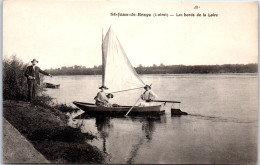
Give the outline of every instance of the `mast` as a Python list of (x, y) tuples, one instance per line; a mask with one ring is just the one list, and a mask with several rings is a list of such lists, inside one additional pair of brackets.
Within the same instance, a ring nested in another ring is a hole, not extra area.
[(105, 71), (105, 60), (103, 48), (103, 42), (104, 38), (103, 31), (103, 27), (102, 29), (102, 43), (101, 47), (102, 51), (102, 85), (104, 85), (104, 81)]

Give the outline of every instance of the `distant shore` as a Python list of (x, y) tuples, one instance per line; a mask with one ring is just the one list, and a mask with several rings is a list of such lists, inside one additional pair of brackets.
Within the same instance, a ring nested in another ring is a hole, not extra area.
[[(207, 74), (228, 73), (257, 73), (258, 71), (258, 64), (254, 63), (256, 64), (235, 64), (213, 65), (195, 65), (191, 66), (181, 65), (164, 65), (162, 64), (158, 66), (156, 65), (146, 67), (141, 65), (135, 68), (136, 72), (139, 74)], [(102, 70), (102, 66), (95, 66), (92, 68), (87, 68), (84, 66), (80, 66), (76, 65), (74, 66), (57, 68), (55, 69), (47, 69), (46, 71), (54, 75), (101, 75), (103, 71)]]
[(38, 150), (45, 157), (52, 163), (96, 163), (98, 164), (105, 163), (105, 159), (103, 154), (98, 148), (91, 145), (86, 142), (87, 139), (92, 139), (96, 137), (88, 133), (82, 133), (80, 128), (72, 128), (67, 125), (68, 116), (58, 110), (47, 108), (22, 101), (4, 100), (3, 103), (3, 115), (7, 121), (11, 124), (29, 141), (33, 144), (34, 148)]
[[(189, 76), (197, 76), (201, 75), (201, 76), (205, 75), (203, 76), (209, 75), (207, 76), (214, 75), (220, 75), (218, 76), (225, 75), (256, 75), (257, 77), (258, 73), (258, 72), (254, 73), (211, 73), (205, 74), (201, 73), (193, 74), (187, 74), (189, 73), (185, 74), (138, 74), (141, 76), (150, 76), (148, 75), (155, 76), (186, 76), (184, 75)], [(54, 75), (56, 76), (51, 78), (53, 78), (61, 76), (95, 76), (99, 77), (97, 76), (102, 76), (102, 74), (90, 74), (86, 75), (80, 74), (71, 75), (67, 74), (69, 75)]]

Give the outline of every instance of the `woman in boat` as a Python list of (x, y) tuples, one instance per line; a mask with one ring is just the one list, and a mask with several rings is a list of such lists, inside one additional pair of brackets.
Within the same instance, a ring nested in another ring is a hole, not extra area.
[(151, 106), (151, 101), (157, 97), (157, 95), (152, 91), (151, 90), (151, 86), (147, 85), (144, 87), (145, 91), (141, 96), (142, 102), (141, 100), (140, 106)]
[(107, 87), (102, 85), (102, 86), (98, 88), (102, 90), (96, 94), (98, 95), (94, 98), (96, 101), (95, 105), (96, 104), (98, 106), (100, 106), (111, 107), (111, 103), (109, 103), (109, 99), (114, 97), (113, 96), (112, 94), (106, 94), (104, 90), (105, 90), (109, 89)]

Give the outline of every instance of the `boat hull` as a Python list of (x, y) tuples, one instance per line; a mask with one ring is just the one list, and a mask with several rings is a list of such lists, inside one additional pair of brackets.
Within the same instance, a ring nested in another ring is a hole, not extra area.
[[(124, 106), (112, 107), (108, 107), (96, 106), (95, 104), (80, 102), (74, 101), (73, 104), (77, 106), (79, 108), (84, 111), (88, 114), (95, 115), (124, 115), (128, 112), (131, 107), (132, 106)], [(165, 113), (165, 111), (163, 110), (161, 110), (161, 105), (155, 105), (157, 106), (153, 106), (139, 107), (138, 106), (134, 107), (133, 108), (129, 114), (130, 115), (159, 115)]]
[(57, 85), (49, 83), (46, 83), (45, 89), (46, 88), (58, 89), (60, 86), (60, 84)]

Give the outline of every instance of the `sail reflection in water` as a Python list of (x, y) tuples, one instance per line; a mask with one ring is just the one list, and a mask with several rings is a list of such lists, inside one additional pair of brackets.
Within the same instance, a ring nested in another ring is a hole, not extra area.
[[(166, 119), (165, 115), (146, 117), (116, 117), (116, 118), (101, 116), (91, 116), (91, 117), (86, 114), (82, 114), (74, 119), (81, 119), (74, 121), (79, 123), (83, 121), (82, 128), (82, 132), (91, 130), (92, 133), (96, 134), (98, 138), (90, 142), (91, 143), (96, 146), (108, 155), (108, 163), (127, 163), (129, 164), (134, 163), (135, 158), (141, 150), (144, 145), (149, 145), (153, 138), (153, 133), (156, 129), (155, 124), (158, 123), (166, 123)], [(122, 123), (121, 126), (117, 123)], [(129, 124), (129, 127), (124, 126)]]

